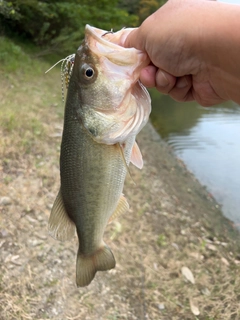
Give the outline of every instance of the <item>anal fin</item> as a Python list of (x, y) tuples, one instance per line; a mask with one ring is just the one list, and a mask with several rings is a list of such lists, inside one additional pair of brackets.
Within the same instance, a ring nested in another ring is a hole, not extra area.
[(129, 205), (126, 199), (123, 194), (122, 194), (120, 198), (119, 199), (117, 206), (115, 210), (111, 216), (108, 222), (109, 223), (111, 223), (114, 219), (123, 214), (129, 210)]
[(48, 226), (49, 234), (54, 238), (61, 241), (69, 240), (74, 236), (76, 228), (74, 223), (73, 222), (69, 217), (65, 209), (61, 193), (61, 188), (57, 196), (53, 205), (49, 219)]

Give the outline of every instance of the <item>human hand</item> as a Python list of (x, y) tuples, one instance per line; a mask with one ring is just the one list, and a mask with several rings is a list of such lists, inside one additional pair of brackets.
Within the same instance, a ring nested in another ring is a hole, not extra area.
[[(143, 84), (148, 87), (156, 87), (161, 93), (168, 94), (177, 101), (187, 101), (196, 100), (200, 105), (207, 106), (217, 104), (230, 99), (240, 102), (239, 86), (235, 89), (236, 85), (231, 73), (234, 70), (228, 70), (227, 64), (231, 64), (227, 55), (231, 53), (229, 39), (225, 40), (223, 30), (229, 38), (227, 23), (228, 25), (235, 15), (231, 5), (205, 0), (170, 0), (157, 11), (146, 19), (139, 28), (134, 29), (127, 37), (123, 46), (130, 47), (134, 47), (147, 52), (152, 64), (142, 70), (140, 79)], [(225, 24), (223, 21), (225, 14), (227, 19)], [(240, 70), (236, 73), (236, 77), (240, 75)], [(228, 47), (224, 44), (228, 41)]]

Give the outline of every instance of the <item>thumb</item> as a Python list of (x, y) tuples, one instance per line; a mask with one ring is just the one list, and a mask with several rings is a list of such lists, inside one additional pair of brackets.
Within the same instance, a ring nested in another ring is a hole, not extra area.
[(129, 31), (125, 33), (125, 36), (122, 42), (123, 46), (127, 48), (135, 47), (134, 48), (144, 51), (144, 47), (142, 44), (140, 40), (141, 40), (139, 29), (140, 28), (134, 28), (132, 29), (126, 29), (126, 31), (129, 30)]

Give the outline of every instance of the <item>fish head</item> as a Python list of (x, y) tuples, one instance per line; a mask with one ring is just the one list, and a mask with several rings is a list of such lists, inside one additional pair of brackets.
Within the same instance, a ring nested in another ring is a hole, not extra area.
[(100, 143), (111, 144), (125, 141), (129, 135), (136, 135), (147, 122), (151, 109), (151, 104), (148, 92), (139, 81), (140, 71), (149, 64), (149, 59), (146, 53), (134, 48), (124, 48), (121, 44), (131, 29), (124, 29), (114, 33), (92, 27), (87, 25), (85, 31), (85, 38), (78, 50), (75, 56), (73, 69), (69, 87), (74, 84), (78, 97), (78, 102), (76, 107), (77, 117), (94, 140)]

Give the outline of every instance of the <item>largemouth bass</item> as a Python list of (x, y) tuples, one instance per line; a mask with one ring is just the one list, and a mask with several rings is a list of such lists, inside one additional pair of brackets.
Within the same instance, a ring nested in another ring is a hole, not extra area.
[(147, 91), (138, 80), (141, 69), (149, 63), (147, 54), (133, 48), (127, 49), (120, 45), (129, 30), (124, 29), (116, 33), (109, 32), (86, 25), (85, 38), (75, 55), (70, 79), (65, 107), (64, 126), (61, 146), (60, 167), (61, 186), (57, 197), (54, 203), (49, 220), (49, 232), (55, 238), (61, 240), (71, 239), (76, 229), (79, 241), (76, 268), (76, 280), (77, 286), (87, 286), (93, 279), (97, 271), (105, 271), (115, 267), (115, 259), (110, 249), (103, 241), (103, 235), (108, 222), (116, 216), (127, 211), (129, 207), (126, 199), (122, 193), (128, 166), (130, 162), (141, 168), (143, 164), (141, 153), (135, 141), (136, 136), (148, 120), (151, 109), (150, 97)]

